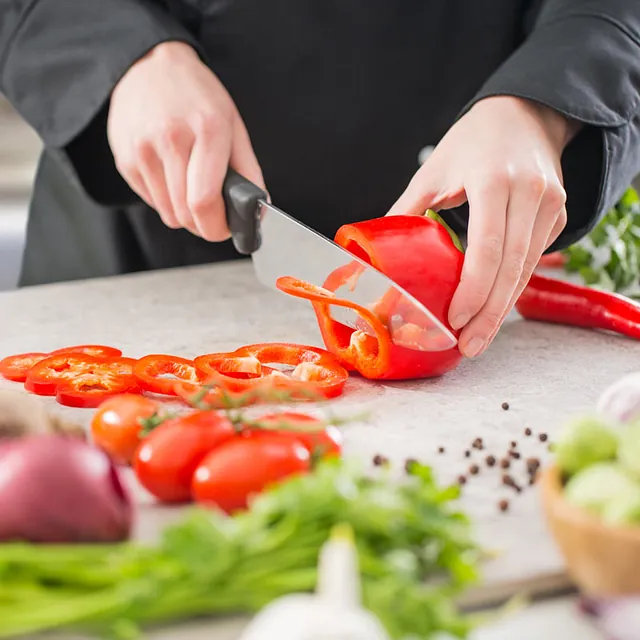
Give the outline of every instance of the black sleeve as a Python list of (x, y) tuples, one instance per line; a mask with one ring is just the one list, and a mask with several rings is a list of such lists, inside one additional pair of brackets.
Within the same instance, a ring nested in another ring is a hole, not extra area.
[(199, 49), (189, 30), (175, 18), (159, 0), (0, 0), (0, 90), (24, 119), (36, 130), (47, 147), (61, 156), (71, 173), (89, 195), (102, 204), (123, 204), (136, 199), (116, 170), (107, 140), (106, 125), (109, 98), (114, 87), (130, 66), (157, 45), (166, 41), (184, 41)]
[(567, 246), (589, 232), (601, 217), (619, 198), (640, 171), (640, 2), (636, 0), (545, 0), (524, 42), (489, 79), (465, 110), (483, 98), (498, 95), (512, 95), (541, 103), (583, 124), (581, 131), (565, 150), (562, 161), (567, 197), (568, 224), (566, 229), (550, 251)]

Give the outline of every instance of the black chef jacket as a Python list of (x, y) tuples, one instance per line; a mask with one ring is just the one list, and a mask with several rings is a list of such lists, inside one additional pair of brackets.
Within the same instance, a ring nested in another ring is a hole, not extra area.
[[(564, 153), (563, 168), (568, 196), (568, 227), (554, 247), (566, 246), (588, 232), (640, 171), (640, 1), (631, 0), (0, 0), (0, 89), (45, 142), (31, 205), (21, 285), (27, 285), (238, 258), (230, 242), (210, 244), (182, 230), (171, 230), (131, 192), (115, 168), (105, 132), (110, 92), (129, 67), (158, 43), (174, 40), (190, 43), (226, 86), (244, 119), (274, 203), (330, 237), (342, 223), (384, 215), (418, 168), (418, 153), (424, 146), (435, 145), (457, 118), (479, 99), (501, 93), (542, 102), (585, 125)], [(464, 226), (464, 210), (452, 222)]]

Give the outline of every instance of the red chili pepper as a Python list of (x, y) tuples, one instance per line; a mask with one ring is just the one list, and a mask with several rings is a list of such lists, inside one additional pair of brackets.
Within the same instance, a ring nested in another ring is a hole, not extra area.
[(527, 319), (610, 331), (636, 339), (640, 339), (640, 304), (620, 295), (540, 275), (534, 274), (515, 305), (518, 312)]
[[(373, 311), (337, 297), (334, 291), (357, 278), (361, 270), (360, 265), (354, 262), (334, 271), (321, 288), (287, 277), (278, 279), (278, 287), (283, 291), (312, 301), (326, 347), (342, 361), (370, 379), (407, 379), (439, 376), (455, 368), (462, 357), (457, 347), (442, 351), (422, 350), (408, 347), (428, 346), (433, 336), (424, 333), (417, 323), (411, 321), (411, 307), (403, 308), (395, 291), (391, 291), (380, 300)], [(381, 271), (420, 301), (446, 326), (450, 328), (447, 317), (450, 303), (460, 280), (464, 255), (457, 239), (438, 217), (406, 216), (389, 216), (341, 227), (335, 237), (335, 242)], [(330, 312), (331, 305), (352, 308), (360, 316), (362, 329), (353, 329), (334, 320)], [(396, 315), (402, 316), (405, 347), (391, 340), (388, 327)]]
[(95, 408), (99, 406), (106, 400), (120, 394), (133, 393), (139, 390), (136, 378), (132, 375), (126, 375), (109, 372), (108, 370), (101, 370), (97, 372), (80, 373), (57, 387), (56, 398), (59, 403), (66, 406), (80, 408)]
[[(330, 398), (341, 394), (349, 374), (337, 361), (333, 355), (323, 349), (302, 345), (283, 343), (264, 343), (245, 346), (231, 353), (218, 353), (201, 356), (194, 360), (202, 378), (217, 383), (226, 391), (233, 393), (242, 393), (262, 386), (273, 385), (276, 389), (288, 392), (301, 399), (317, 397)], [(288, 374), (277, 368), (269, 366), (274, 364), (295, 367)]]
[(30, 369), (36, 364), (49, 356), (45, 353), (37, 353), (33, 352), (9, 356), (0, 361), (0, 375), (8, 380), (16, 382), (24, 382)]
[(122, 356), (122, 351), (113, 347), (101, 345), (79, 345), (75, 346), (67, 347), (52, 351), (49, 355), (70, 354), (83, 354), (99, 358), (112, 358)]
[(566, 262), (566, 256), (561, 252), (559, 251), (544, 255), (540, 259), (538, 263), (540, 267), (555, 268), (563, 267)]
[(193, 361), (178, 357), (167, 355), (156, 354), (146, 356), (138, 360), (133, 367), (133, 374), (136, 378), (140, 387), (144, 390), (153, 393), (165, 395), (176, 395), (175, 384), (180, 381), (195, 384), (200, 383), (200, 377)]

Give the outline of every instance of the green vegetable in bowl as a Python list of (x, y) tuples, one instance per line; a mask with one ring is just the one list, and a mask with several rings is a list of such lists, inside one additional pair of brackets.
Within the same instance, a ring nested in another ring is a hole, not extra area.
[(565, 486), (565, 499), (573, 505), (587, 510), (594, 515), (602, 516), (606, 507), (613, 501), (636, 497), (640, 494), (640, 485), (631, 478), (617, 462), (600, 462), (582, 470), (571, 478)]
[(628, 425), (623, 428), (619, 435), (619, 440), (618, 457), (621, 463), (626, 470), (640, 480), (640, 423), (636, 422)]
[(564, 426), (554, 444), (554, 448), (557, 463), (563, 474), (570, 476), (596, 463), (615, 459), (617, 453), (618, 443), (617, 435), (601, 417), (585, 416), (574, 419)]
[(614, 496), (605, 506), (602, 512), (602, 517), (604, 522), (610, 525), (618, 526), (623, 525), (640, 525), (640, 485), (638, 487), (635, 495), (627, 493), (619, 496)]

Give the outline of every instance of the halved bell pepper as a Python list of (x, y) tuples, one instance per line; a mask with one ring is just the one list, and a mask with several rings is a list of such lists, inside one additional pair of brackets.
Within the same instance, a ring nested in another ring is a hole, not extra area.
[[(367, 379), (412, 379), (439, 376), (455, 368), (462, 359), (458, 346), (444, 350), (429, 350), (429, 341), (438, 337), (424, 333), (418, 323), (412, 322), (410, 305), (404, 305), (394, 289), (382, 297), (373, 309), (367, 309), (337, 296), (334, 291), (357, 280), (363, 268), (357, 261), (333, 271), (322, 288), (288, 277), (278, 279), (278, 287), (289, 294), (310, 300), (315, 310), (323, 340), (328, 350), (347, 366), (354, 368)], [(460, 280), (464, 256), (459, 240), (437, 215), (431, 212), (428, 216), (390, 216), (342, 226), (337, 232), (335, 242), (382, 272), (421, 302), (449, 329), (448, 316), (449, 306)], [(360, 317), (360, 324), (356, 330), (335, 320), (331, 314), (331, 306), (351, 307)], [(402, 318), (402, 326), (392, 341), (389, 329), (396, 318)]]

